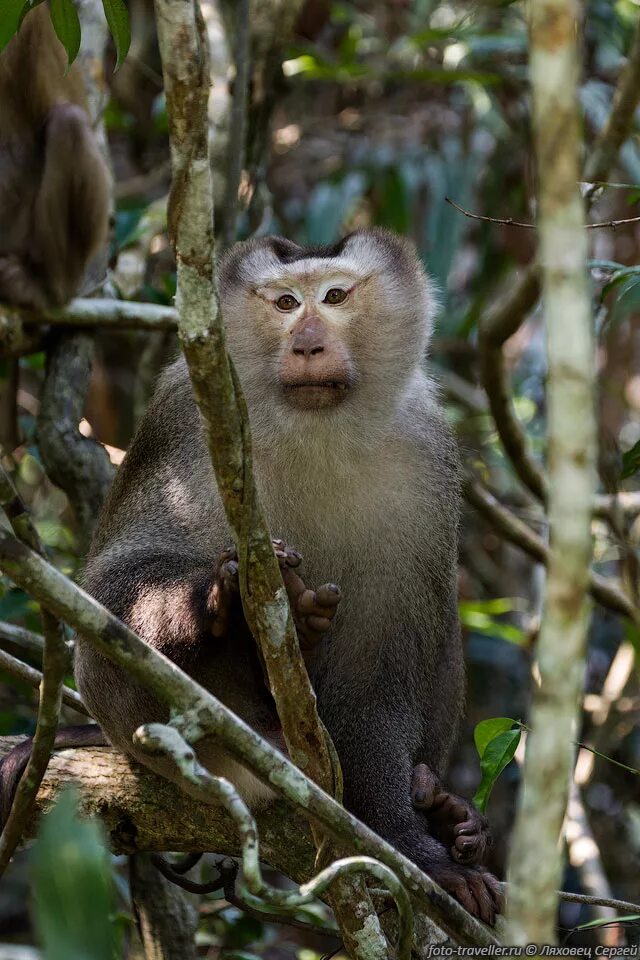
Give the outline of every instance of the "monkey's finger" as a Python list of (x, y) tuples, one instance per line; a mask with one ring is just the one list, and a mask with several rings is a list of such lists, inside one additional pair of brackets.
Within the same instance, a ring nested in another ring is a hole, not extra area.
[(479, 818), (471, 818), (462, 821), (454, 825), (453, 829), (455, 836), (463, 836), (480, 835), (487, 832), (487, 825), (483, 818), (477, 817)]
[(300, 597), (307, 591), (306, 585), (302, 579), (293, 569), (286, 565), (281, 566), (281, 573), (287, 594), (294, 612), (295, 613), (299, 608)]
[(440, 781), (426, 764), (420, 763), (415, 766), (413, 770), (410, 792), (411, 798), (414, 805), (423, 809), (430, 809), (434, 802), (436, 796), (440, 790)]
[(231, 560), (237, 561), (238, 557), (235, 545), (232, 544), (226, 548), (219, 554), (217, 564), (220, 568), (226, 561)]
[[(319, 591), (314, 591), (306, 589), (296, 600), (296, 608), (299, 613), (303, 615), (312, 615), (328, 619), (332, 619), (337, 611), (337, 601), (330, 605), (319, 602)], [(323, 596), (327, 595), (323, 593)]]
[(302, 563), (302, 555), (295, 549), (287, 545), (281, 540), (272, 540), (273, 547), (281, 567), (285, 566), (296, 567)]
[(341, 592), (338, 586), (332, 583), (321, 585), (316, 591), (316, 596), (318, 604), (323, 607), (337, 607), (341, 599)]
[(482, 836), (477, 834), (473, 836), (464, 836), (456, 838), (450, 852), (453, 859), (460, 863), (467, 864), (476, 864), (480, 862), (485, 850), (485, 844)]
[(331, 619), (329, 618), (314, 615), (310, 615), (305, 618), (306, 626), (318, 634), (322, 634), (327, 632), (331, 625)]

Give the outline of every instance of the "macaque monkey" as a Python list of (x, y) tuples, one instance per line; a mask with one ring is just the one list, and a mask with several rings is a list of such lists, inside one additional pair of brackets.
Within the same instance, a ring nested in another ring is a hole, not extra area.
[[(467, 803), (442, 792), (440, 785), (458, 729), (465, 691), (456, 579), (459, 480), (456, 448), (423, 365), (431, 330), (435, 295), (410, 243), (382, 230), (361, 230), (329, 248), (306, 249), (276, 237), (235, 245), (220, 264), (219, 287), (229, 349), (238, 371), (250, 411), (256, 481), (274, 541), (322, 718), (334, 741), (344, 772), (344, 805), (416, 863), (475, 915), (492, 924), (501, 900), (498, 882), (477, 862), (486, 846), (486, 823)], [(87, 562), (84, 584), (94, 596), (276, 745), (282, 747), (281, 727), (237, 595), (237, 563), (183, 358), (166, 369), (104, 506)], [(144, 754), (131, 740), (138, 725), (168, 719), (167, 709), (81, 638), (77, 638), (76, 677), (84, 701), (113, 745), (166, 775), (173, 771), (168, 760)], [(228, 776), (251, 802), (265, 802), (269, 791), (210, 740), (197, 744), (199, 757), (213, 773)]]
[(0, 55), (0, 302), (35, 309), (63, 304), (79, 291), (88, 262), (106, 241), (110, 209), (110, 175), (89, 122), (81, 74), (75, 66), (66, 74), (66, 54), (53, 29), (46, 3), (27, 13), (19, 31)]

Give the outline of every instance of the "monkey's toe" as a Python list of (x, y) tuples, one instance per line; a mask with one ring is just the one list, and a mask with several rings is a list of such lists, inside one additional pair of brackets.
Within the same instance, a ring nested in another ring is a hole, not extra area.
[(452, 865), (448, 867), (444, 867), (432, 872), (433, 879), (448, 892), (458, 900), (467, 911), (489, 925), (494, 926), (497, 915), (503, 910), (503, 897), (500, 884), (496, 878), (483, 868), (471, 868)]

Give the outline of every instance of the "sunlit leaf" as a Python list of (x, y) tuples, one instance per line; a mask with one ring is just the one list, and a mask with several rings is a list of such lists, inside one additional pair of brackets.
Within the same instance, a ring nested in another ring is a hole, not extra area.
[(462, 625), (473, 631), (487, 636), (496, 637), (511, 643), (520, 644), (524, 642), (525, 632), (519, 627), (514, 624), (498, 620), (494, 617), (519, 609), (522, 605), (520, 601), (509, 598), (496, 598), (489, 600), (463, 601), (459, 603), (459, 614)]
[(478, 723), (475, 728), (474, 733), (474, 740), (480, 759), (482, 759), (487, 746), (495, 737), (504, 732), (510, 730), (517, 723), (514, 719), (506, 717), (496, 717), (487, 719)]
[(72, 0), (51, 0), (50, 7), (51, 20), (56, 34), (66, 51), (69, 65), (73, 63), (77, 56), (80, 47), (81, 35), (80, 23), (77, 11)]
[[(480, 765), (482, 776), (481, 782), (472, 802), (481, 812), (485, 812), (489, 796), (498, 777), (513, 758), (520, 740), (522, 730), (518, 729), (504, 731), (487, 743), (482, 754)], [(499, 718), (503, 721), (507, 718)]]
[(128, 12), (123, 0), (102, 0), (105, 14), (109, 28), (113, 38), (116, 51), (116, 70), (119, 68), (126, 57), (130, 46), (130, 28)]

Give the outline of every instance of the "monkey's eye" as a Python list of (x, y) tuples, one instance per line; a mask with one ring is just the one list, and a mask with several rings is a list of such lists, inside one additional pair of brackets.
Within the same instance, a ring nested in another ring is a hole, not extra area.
[(348, 295), (347, 291), (340, 288), (330, 288), (326, 294), (323, 302), (332, 305), (337, 305), (343, 303), (346, 299)]
[(291, 311), (300, 305), (294, 296), (290, 294), (283, 294), (275, 302), (278, 309), (282, 311)]

